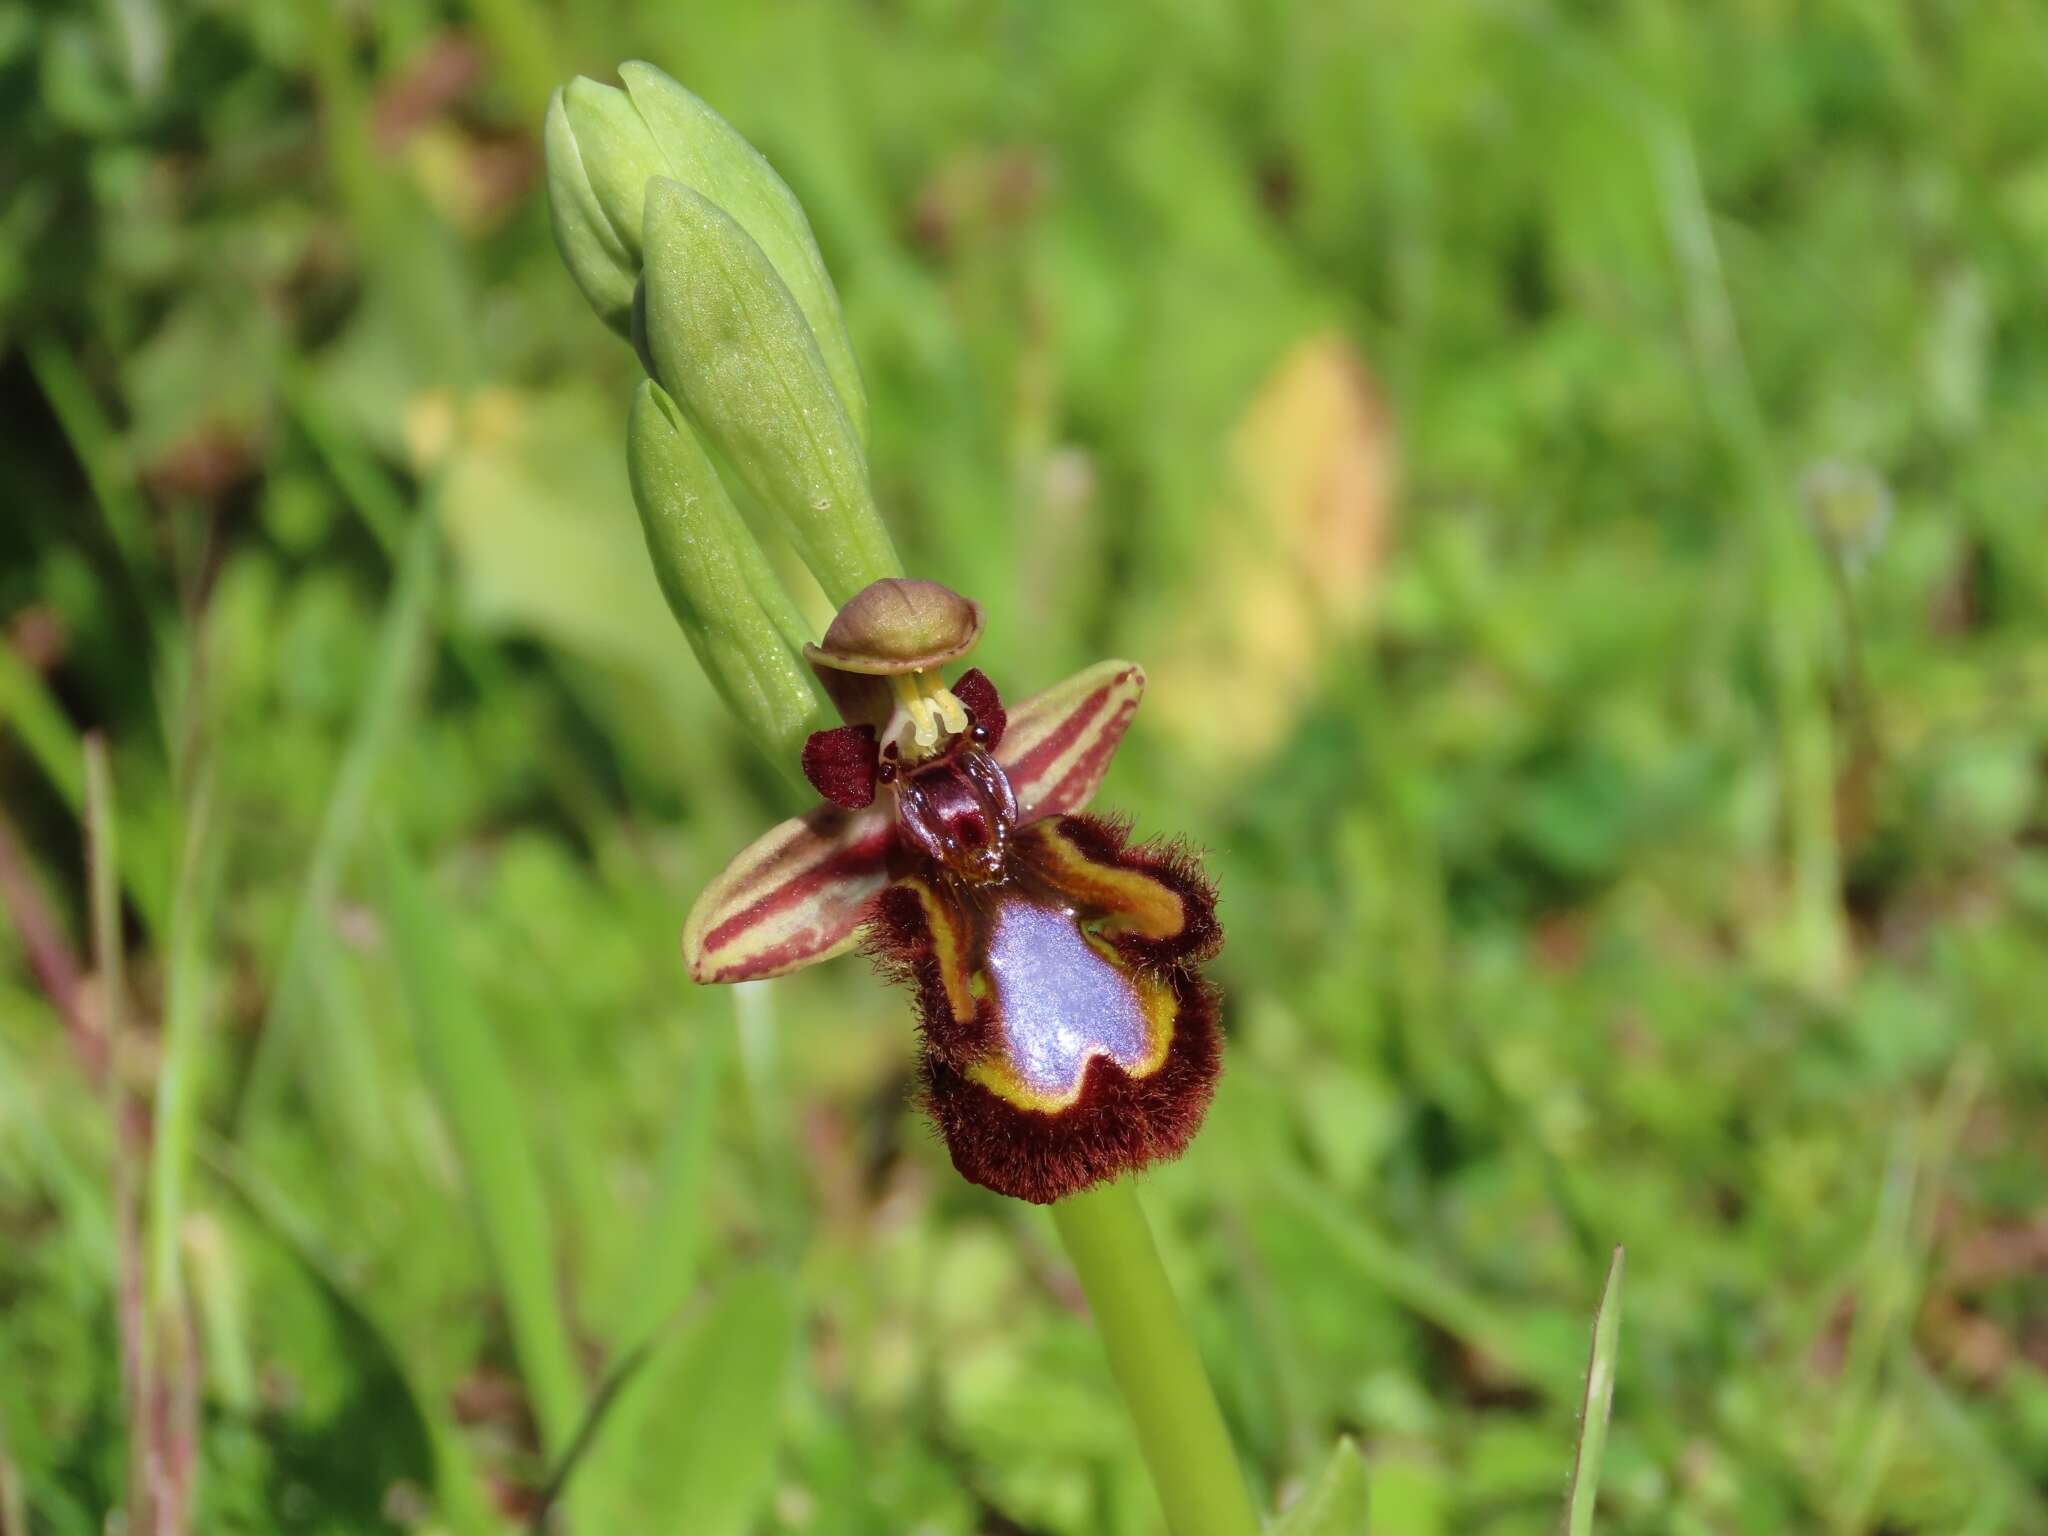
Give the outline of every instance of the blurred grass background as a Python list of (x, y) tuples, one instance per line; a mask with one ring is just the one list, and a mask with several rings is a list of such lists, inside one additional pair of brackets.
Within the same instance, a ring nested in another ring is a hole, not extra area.
[[(1277, 1503), (1347, 1430), (1368, 1454), (1376, 1532), (1540, 1532), (1558, 1520), (1592, 1309), (1611, 1243), (1630, 1267), (1600, 1529), (1641, 1532), (2007, 1532), (2048, 1528), (2048, 453), (2048, 12), (2027, 0), (1651, 0), (726, 3), (0, 4), (0, 897), (0, 1531), (98, 1532), (137, 1468), (197, 1486), (194, 1531), (515, 1530), (558, 1492), (574, 1530), (1146, 1533), (1158, 1517), (1097, 1348), (1043, 1216), (963, 1187), (908, 1104), (909, 1007), (850, 963), (739, 993), (690, 988), (673, 948), (686, 903), (732, 851), (789, 806), (697, 677), (651, 581), (622, 474), (631, 354), (592, 320), (551, 249), (536, 133), (552, 85), (645, 55), (710, 99), (770, 156), (805, 202), (840, 288), (874, 405), (876, 483), (912, 569), (978, 595), (993, 616), (981, 663), (1016, 695), (1108, 653), (1145, 661), (1154, 690), (1103, 798), (1208, 847), (1226, 897), (1229, 1069), (1208, 1130), (1147, 1194), (1256, 1484)], [(109, 743), (115, 842), (97, 946), (86, 873), (85, 732)], [(566, 1491), (549, 1482), (601, 1392), (622, 1384)]]

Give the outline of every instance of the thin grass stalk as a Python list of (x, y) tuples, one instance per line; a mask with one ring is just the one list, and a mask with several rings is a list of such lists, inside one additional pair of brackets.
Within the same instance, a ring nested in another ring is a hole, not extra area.
[(129, 1529), (147, 1532), (151, 1421), (147, 1406), (150, 1389), (143, 1265), (136, 1194), (139, 1149), (121, 1072), (121, 1052), (125, 1029), (125, 967), (121, 936), (118, 879), (119, 848), (111, 775), (104, 740), (94, 733), (83, 740), (83, 778), (88, 896), (96, 998), (100, 1013), (99, 1034), (106, 1047), (109, 1067), (102, 1082), (110, 1135), (110, 1178), (116, 1261), (114, 1287), (124, 1412), (128, 1433), (125, 1500)]
[(1618, 1359), (1624, 1250), (1615, 1247), (1595, 1318), (1581, 1422), (1581, 1430), (1563, 1522), (1565, 1536), (1591, 1536)]
[(460, 1536), (504, 1536), (505, 1527), (490, 1506), (464, 1431), (455, 1419), (446, 1392), (429, 1388), (415, 1356), (402, 1347), (396, 1320), (380, 1312), (369, 1295), (359, 1293), (340, 1259), (328, 1249), (304, 1215), (294, 1208), (286, 1194), (224, 1142), (208, 1138), (200, 1152), (210, 1173), (237, 1199), (255, 1225), (288, 1256), (339, 1316), (359, 1324), (364, 1335), (374, 1340), (430, 1441), (435, 1471), (434, 1495), (443, 1526)]
[[(245, 1127), (270, 1104), (304, 1036), (304, 1015), (319, 1006), (308, 980), (316, 948), (324, 943), (329, 914), (348, 860), (360, 842), (375, 782), (403, 725), (411, 686), (432, 627), (438, 533), (432, 517), (422, 513), (411, 530), (381, 625), (372, 670), (323, 811), (237, 1115), (238, 1126)], [(327, 1067), (344, 1080), (325, 1089), (318, 1080), (308, 1084), (314, 1098), (360, 1145), (372, 1110), (366, 1072), (345, 1041), (328, 1041)]]
[(384, 907), (402, 985), (413, 1014), (423, 1065), (462, 1162), (466, 1185), (505, 1308), (513, 1344), (549, 1459), (566, 1456), (585, 1419), (586, 1390), (570, 1325), (557, 1284), (554, 1228), (516, 1083), (489, 1023), (453, 960), (453, 924), (394, 833), (387, 832), (381, 849)]
[(29, 1536), (25, 1495), (18, 1472), (4, 1442), (4, 1438), (0, 1438), (0, 1536)]
[(159, 1455), (153, 1471), (154, 1530), (164, 1536), (188, 1529), (199, 1469), (199, 1400), (203, 1364), (186, 1284), (183, 1243), (187, 1194), (193, 1162), (208, 999), (205, 945), (212, 907), (211, 781), (203, 759), (196, 758), (195, 782), (185, 812), (180, 865), (170, 917), (162, 1045), (154, 1096), (145, 1216), (147, 1321), (151, 1354), (152, 1401)]
[(1689, 132), (1681, 121), (1660, 113), (1651, 120), (1649, 139), (1670, 242), (1681, 276), (1680, 297), (1704, 406), (1736, 475), (1741, 502), (1749, 516), (1752, 553), (1760, 568), (1760, 611), (1757, 615), (1777, 736), (1779, 784), (1788, 871), (1790, 960), (1801, 983), (1820, 991), (1832, 990), (1843, 976), (1848, 946), (1841, 896), (1841, 858), (1835, 811), (1835, 727), (1821, 658), (1806, 618), (1816, 580), (1814, 550), (1776, 464), (1768, 427), (1745, 357)]
[(1366, 1283), (1443, 1330), (1498, 1360), (1555, 1401), (1569, 1401), (1579, 1382), (1579, 1362), (1519, 1325), (1510, 1311), (1464, 1283), (1457, 1276), (1395, 1243), (1319, 1190), (1297, 1171), (1276, 1169), (1268, 1171), (1262, 1189), (1277, 1205), (1288, 1209), (1321, 1234), (1334, 1255)]
[[(86, 812), (83, 741), (42, 677), (29, 667), (4, 638), (0, 638), (0, 724), (11, 726), (30, 757), (69, 810), (84, 822)], [(154, 932), (161, 931), (167, 895), (158, 864), (140, 856), (136, 848), (123, 848), (118, 854), (124, 861), (120, 880), (145, 927)]]

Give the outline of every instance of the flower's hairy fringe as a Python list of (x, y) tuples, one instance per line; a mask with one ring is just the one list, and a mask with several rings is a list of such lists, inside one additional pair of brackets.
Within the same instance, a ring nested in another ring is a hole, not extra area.
[(971, 1182), (1035, 1204), (1048, 1204), (1091, 1186), (1179, 1156), (1199, 1129), (1212, 1099), (1222, 1063), (1217, 994), (1211, 985), (1189, 972), (1175, 978), (1179, 1012), (1167, 1059), (1152, 1074), (1135, 1079), (1108, 1058), (1096, 1057), (1087, 1067), (1080, 1096), (1072, 1106), (1053, 1115), (1022, 1109), (975, 1082), (938, 1057), (927, 1054), (921, 1064), (923, 1106), (939, 1126), (957, 1170)]

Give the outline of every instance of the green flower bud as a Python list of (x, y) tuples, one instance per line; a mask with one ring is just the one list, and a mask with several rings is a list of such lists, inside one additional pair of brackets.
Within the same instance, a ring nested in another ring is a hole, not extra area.
[(834, 289), (801, 205), (766, 160), (713, 109), (662, 71), (637, 60), (619, 66), (624, 91), (581, 78), (555, 94), (545, 130), (549, 188), (557, 241), (566, 263), (599, 315), (622, 335), (629, 335), (633, 288), (640, 274), (646, 188), (658, 176), (677, 180), (725, 212), (759, 246), (801, 311), (859, 440), (867, 440), (867, 401)]
[(751, 502), (780, 521), (797, 552), (837, 606), (876, 580), (901, 575), (901, 565), (873, 500), (859, 435), (833, 385), (812, 327), (761, 246), (727, 212), (679, 181), (659, 177), (646, 187), (643, 233), (644, 346), (658, 381), (673, 395)]
[(642, 383), (631, 408), (628, 436), (629, 478), (658, 580), (699, 662), (726, 703), (773, 762), (786, 771), (798, 761), (805, 738), (831, 715), (802, 653), (807, 629), (726, 491), (704, 447), (675, 401), (655, 382)]
[(567, 113), (564, 91), (558, 89), (551, 99), (543, 131), (551, 223), (559, 253), (580, 289), (601, 319), (621, 335), (627, 335), (638, 276), (637, 224), (629, 247), (624, 231), (613, 223), (597, 193), (578, 138)]

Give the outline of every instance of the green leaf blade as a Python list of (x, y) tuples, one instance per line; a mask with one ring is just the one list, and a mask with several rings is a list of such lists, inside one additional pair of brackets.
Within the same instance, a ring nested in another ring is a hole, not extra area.
[(583, 1419), (584, 1383), (556, 1282), (554, 1233), (536, 1160), (522, 1130), (528, 1120), (497, 1041), (453, 963), (453, 924), (393, 836), (382, 847), (385, 909), (402, 984), (414, 1018), (424, 1068), (461, 1158), (469, 1193), (504, 1302), (518, 1362), (550, 1456), (566, 1451)]
[(1591, 1536), (1602, 1460), (1609, 1423), (1618, 1353), (1624, 1249), (1615, 1247), (1594, 1323), (1592, 1351), (1587, 1376), (1580, 1438), (1564, 1519), (1565, 1536)]

